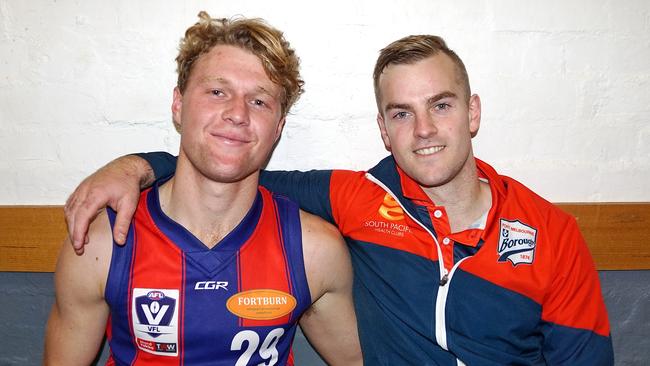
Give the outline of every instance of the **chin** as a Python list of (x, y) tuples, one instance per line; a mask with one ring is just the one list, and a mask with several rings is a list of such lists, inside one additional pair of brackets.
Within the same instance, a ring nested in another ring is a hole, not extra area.
[(224, 169), (224, 167), (220, 167), (220, 169), (211, 169), (210, 171), (202, 172), (202, 174), (210, 180), (215, 182), (226, 183), (234, 183), (239, 182), (244, 180), (253, 174), (259, 171), (259, 169)]
[(446, 176), (442, 176), (438, 175), (434, 176), (423, 174), (420, 175), (415, 176), (411, 176), (420, 186), (428, 188), (438, 187), (443, 185), (447, 183), (452, 179)]

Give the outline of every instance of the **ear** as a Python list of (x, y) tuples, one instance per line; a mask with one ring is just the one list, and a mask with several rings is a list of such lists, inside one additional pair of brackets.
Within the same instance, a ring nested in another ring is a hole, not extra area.
[(468, 111), (469, 117), (469, 128), (472, 138), (476, 136), (478, 132), (480, 126), (481, 114), (481, 102), (479, 97), (477, 94), (473, 94), (470, 98)]
[(388, 135), (386, 127), (385, 122), (381, 113), (377, 113), (377, 120), (378, 126), (380, 130), (381, 137), (384, 143), (384, 145), (387, 151), (391, 151), (391, 148), (390, 139)]
[(281, 135), (286, 121), (286, 117), (282, 117), (277, 126), (275, 134), (275, 141), (276, 143), (279, 139)]
[(175, 87), (173, 91), (173, 101), (171, 107), (173, 121), (176, 129), (180, 132), (182, 124), (181, 118), (182, 106), (182, 101), (183, 97), (178, 87)]

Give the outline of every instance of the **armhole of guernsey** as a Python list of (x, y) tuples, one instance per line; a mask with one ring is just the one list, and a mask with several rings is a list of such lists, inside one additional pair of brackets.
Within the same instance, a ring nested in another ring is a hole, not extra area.
[[(130, 268), (133, 256), (133, 250), (135, 238), (134, 228), (135, 226), (135, 217), (130, 225), (124, 245), (118, 245), (112, 240), (113, 249), (106, 284), (104, 296), (107, 303), (110, 307), (117, 306), (119, 301), (124, 301), (126, 293), (120, 292), (128, 287)], [(116, 212), (110, 208), (106, 208), (110, 224), (111, 232), (115, 224)]]
[(311, 295), (309, 289), (305, 270), (303, 253), (301, 224), (298, 205), (286, 198), (281, 196), (273, 195), (280, 219), (282, 235), (284, 242), (284, 248), (288, 263), (291, 267), (288, 272), (290, 273), (292, 285), (299, 305), (294, 309), (292, 318), (297, 318), (311, 303)]
[[(129, 228), (124, 246), (121, 246), (112, 241), (113, 248), (104, 293), (105, 301), (109, 305), (110, 315), (106, 327), (105, 335), (111, 349), (111, 355), (107, 364), (114, 362), (112, 355), (116, 340), (130, 340), (132, 335), (129, 322), (125, 320), (130, 299), (129, 288), (129, 283), (132, 259), (133, 259), (133, 249), (135, 245), (135, 219), (133, 219)], [(116, 212), (107, 207), (107, 212), (110, 224), (111, 232), (115, 224)], [(128, 346), (119, 349), (121, 353), (130, 357), (134, 357), (136, 350)]]

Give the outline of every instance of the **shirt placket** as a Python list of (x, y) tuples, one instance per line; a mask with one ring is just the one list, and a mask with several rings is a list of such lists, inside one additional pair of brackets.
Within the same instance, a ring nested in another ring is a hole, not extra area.
[(449, 238), (451, 232), (447, 214), (444, 208), (432, 205), (428, 205), (427, 210), (434, 229), (437, 235), (441, 250), (444, 267), (447, 272), (450, 272), (454, 264), (454, 241)]

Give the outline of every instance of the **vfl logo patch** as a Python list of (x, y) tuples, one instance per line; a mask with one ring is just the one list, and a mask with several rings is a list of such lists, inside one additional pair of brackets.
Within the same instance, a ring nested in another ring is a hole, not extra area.
[(499, 257), (497, 262), (504, 262), (509, 259), (514, 266), (522, 263), (529, 264), (533, 264), (536, 245), (536, 236), (537, 230), (517, 220), (511, 221), (500, 219), (500, 235), (497, 250)]
[(132, 320), (135, 339), (136, 343), (140, 349), (149, 353), (165, 356), (174, 356), (178, 355), (178, 308), (179, 290), (175, 289), (156, 289), (134, 288), (132, 300)]
[(403, 210), (399, 205), (397, 201), (388, 193), (384, 197), (383, 202), (378, 211), (379, 214), (384, 218), (390, 221), (396, 221), (404, 219), (404, 214)]

